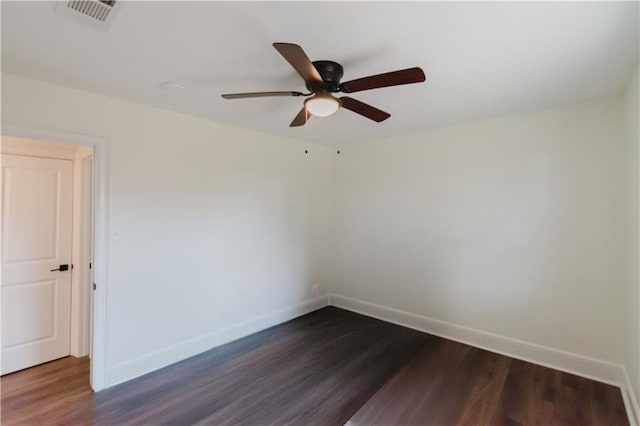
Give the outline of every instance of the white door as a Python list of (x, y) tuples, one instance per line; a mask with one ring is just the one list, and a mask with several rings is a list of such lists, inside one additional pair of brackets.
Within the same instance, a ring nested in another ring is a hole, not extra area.
[[(2, 250), (1, 375), (69, 355), (71, 281), (73, 161), (10, 155), (2, 155)], [(69, 271), (53, 271), (62, 265), (68, 265)]]

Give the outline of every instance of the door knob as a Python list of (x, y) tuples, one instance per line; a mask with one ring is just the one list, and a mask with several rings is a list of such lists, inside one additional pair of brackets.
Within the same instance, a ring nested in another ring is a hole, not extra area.
[(63, 265), (59, 265), (59, 268), (50, 270), (51, 272), (56, 271), (65, 271), (69, 270), (69, 265), (67, 264), (61, 264)]

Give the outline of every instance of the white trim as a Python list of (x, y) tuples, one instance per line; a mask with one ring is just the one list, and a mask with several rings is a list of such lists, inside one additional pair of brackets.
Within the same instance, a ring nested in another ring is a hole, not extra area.
[(91, 385), (94, 391), (104, 390), (106, 382), (105, 378), (107, 359), (108, 335), (107, 331), (108, 317), (108, 273), (110, 248), (108, 239), (109, 215), (108, 164), (108, 139), (103, 137), (75, 133), (11, 123), (2, 123), (1, 135), (48, 141), (93, 146), (94, 150), (94, 195), (95, 199), (94, 220), (95, 227), (94, 256), (95, 262), (94, 275), (97, 289), (94, 293), (95, 302), (93, 314), (93, 355), (91, 361)]
[(90, 312), (86, 301), (93, 285), (86, 278), (88, 267), (87, 255), (91, 250), (82, 239), (87, 235), (92, 233), (91, 222), (86, 220), (86, 215), (93, 215), (92, 211), (83, 209), (89, 200), (84, 199), (87, 195), (83, 189), (87, 184), (93, 186), (93, 178), (92, 173), (87, 177), (83, 168), (83, 160), (93, 156), (93, 147), (85, 146), (71, 145), (75, 149), (74, 170), (73, 213), (72, 296), (71, 327), (71, 340), (70, 351), (72, 356), (81, 357), (89, 355), (89, 338)]
[(79, 291), (77, 305), (79, 322), (77, 351), (80, 356), (90, 355), (91, 323), (91, 298), (93, 278), (89, 264), (93, 262), (92, 252), (93, 230), (93, 202), (92, 198), (93, 178), (93, 171), (91, 165), (93, 161), (93, 150), (87, 155), (79, 152), (77, 160), (78, 182), (78, 188), (79, 195), (76, 199), (79, 203), (77, 210), (77, 237), (74, 241), (77, 245), (77, 261), (73, 264), (76, 271), (77, 287)]
[(77, 156), (77, 148), (73, 147), (69, 147), (65, 144), (59, 145), (26, 139), (22, 140), (19, 138), (9, 137), (3, 134), (2, 139), (1, 150), (2, 154), (47, 158), (60, 159), (75, 161)]
[(108, 371), (108, 386), (112, 386), (135, 378), (230, 342), (279, 324), (324, 307), (328, 305), (328, 295), (323, 295), (279, 310), (255, 317), (210, 333), (125, 361), (113, 365)]
[(624, 386), (622, 386), (622, 394), (625, 407), (629, 420), (630, 426), (636, 426), (640, 425), (640, 406), (629, 376), (625, 367), (624, 369)]
[(624, 373), (622, 367), (611, 363), (548, 347), (506, 337), (395, 309), (332, 293), (330, 297), (330, 304), (337, 307), (438, 336), (511, 357), (595, 380), (617, 386), (622, 386)]

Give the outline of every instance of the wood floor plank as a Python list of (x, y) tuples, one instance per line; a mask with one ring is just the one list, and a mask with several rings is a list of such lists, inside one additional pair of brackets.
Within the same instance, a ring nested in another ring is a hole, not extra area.
[(510, 358), (339, 309), (329, 307), (220, 347), (131, 381), (95, 394), (90, 390), (88, 380), (89, 360), (70, 357), (5, 376), (0, 379), (0, 420), (3, 425), (135, 424), (270, 425), (413, 425), (558, 425), (563, 424), (628, 425), (619, 388)]
[(486, 353), (473, 378), (474, 380), (472, 386), (456, 424), (472, 426), (490, 425), (494, 413), (498, 404), (499, 400), (500, 391), (504, 385), (510, 365), (513, 360), (509, 357)]
[(627, 424), (627, 419), (626, 412), (623, 405), (619, 403), (620, 393), (619, 389), (613, 386), (600, 383), (593, 381), (589, 381), (589, 398), (591, 409), (591, 413), (592, 424)]

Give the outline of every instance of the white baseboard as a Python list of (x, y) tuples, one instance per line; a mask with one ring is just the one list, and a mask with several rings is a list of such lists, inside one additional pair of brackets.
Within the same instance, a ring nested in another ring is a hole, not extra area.
[(470, 328), (336, 294), (331, 293), (286, 308), (253, 318), (206, 335), (202, 336), (114, 365), (108, 370), (107, 387), (114, 386), (235, 340), (287, 321), (329, 305), (365, 315), (497, 353), (581, 376), (620, 387), (631, 426), (640, 426), (640, 408), (626, 371), (623, 367), (603, 361)]
[(623, 370), (624, 376), (624, 384), (621, 388), (626, 411), (629, 419), (630, 426), (636, 426), (640, 425), (640, 405), (639, 403), (626, 368)]
[(227, 343), (290, 320), (328, 305), (328, 295), (323, 295), (292, 306), (247, 320), (224, 328), (215, 332), (194, 338), (133, 359), (118, 363), (108, 369), (107, 382), (107, 387), (113, 386), (135, 378)]
[(341, 308), (434, 335), (438, 336), (511, 357), (624, 388), (624, 372), (621, 366), (548, 347), (530, 343), (446, 322), (423, 316), (331, 293), (329, 297), (329, 304)]

